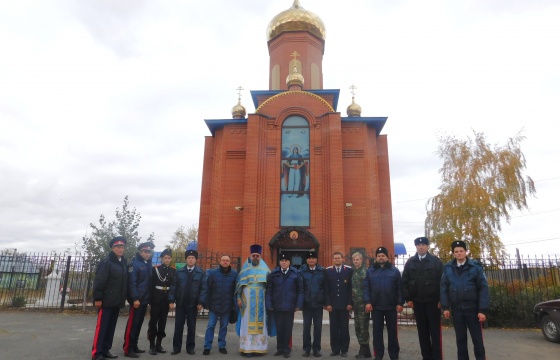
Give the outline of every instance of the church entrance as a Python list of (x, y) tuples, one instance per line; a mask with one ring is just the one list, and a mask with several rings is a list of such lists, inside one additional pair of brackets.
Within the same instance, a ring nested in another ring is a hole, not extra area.
[(296, 227), (287, 227), (275, 234), (269, 243), (271, 254), (273, 254), (274, 266), (278, 266), (278, 261), (280, 254), (286, 254), (290, 260), (291, 265), (299, 269), (299, 268), (306, 263), (306, 253), (310, 251), (319, 251), (319, 243), (313, 234), (304, 228)]

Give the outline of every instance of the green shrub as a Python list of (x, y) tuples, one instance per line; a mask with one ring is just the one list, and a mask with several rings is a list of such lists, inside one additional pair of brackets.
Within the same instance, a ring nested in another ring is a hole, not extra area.
[(14, 296), (12, 299), (12, 306), (17, 307), (24, 307), (26, 304), (26, 299), (24, 296), (18, 295), (20, 296)]

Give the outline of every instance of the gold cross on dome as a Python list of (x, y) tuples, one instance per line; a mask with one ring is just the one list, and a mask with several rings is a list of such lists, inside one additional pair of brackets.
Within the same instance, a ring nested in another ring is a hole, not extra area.
[(240, 100), (242, 95), (241, 96), (241, 91), (245, 89), (241, 86), (240, 86), (235, 90), (238, 90), (238, 100)]
[(293, 60), (297, 60), (297, 57), (301, 55), (295, 51), (290, 55), (293, 57)]
[(355, 91), (357, 88), (356, 86), (352, 84), (349, 88), (350, 90), (351, 88), (351, 93), (354, 97), (355, 95)]

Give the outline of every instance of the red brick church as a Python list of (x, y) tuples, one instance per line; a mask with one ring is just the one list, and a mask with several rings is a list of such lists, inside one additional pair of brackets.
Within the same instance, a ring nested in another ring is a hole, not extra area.
[(360, 248), (371, 254), (375, 247), (384, 246), (393, 251), (392, 215), (387, 136), (380, 134), (387, 117), (364, 117), (358, 104), (353, 99), (344, 117), (338, 110), (339, 89), (323, 89), (322, 61), (325, 47), (325, 26), (317, 15), (305, 9), (295, 0), (291, 8), (280, 13), (271, 20), (267, 30), (270, 59), (269, 90), (251, 90), (255, 111), (248, 115), (240, 102), (232, 109), (232, 118), (205, 120), (211, 133), (205, 140), (198, 246), (199, 250), (207, 250), (247, 257), (250, 244), (257, 243), (263, 246), (264, 258), (272, 267), (281, 252), (287, 253), (296, 267), (305, 262), (303, 254), (311, 249), (319, 252), (319, 264), (330, 265), (332, 252), (339, 251), (345, 255)]

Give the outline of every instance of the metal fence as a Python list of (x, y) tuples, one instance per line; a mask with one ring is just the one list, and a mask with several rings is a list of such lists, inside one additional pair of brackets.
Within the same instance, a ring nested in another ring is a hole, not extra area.
[[(93, 306), (91, 296), (95, 265), (83, 256), (48, 254), (14, 253), (0, 253), (0, 307), (79, 309), (84, 311)], [(515, 327), (535, 325), (532, 310), (535, 304), (542, 301), (560, 298), (560, 258), (555, 256), (543, 257), (527, 257), (517, 256), (504, 258), (496, 263), (486, 259), (476, 259), (485, 270), (490, 287), (490, 296), (491, 304), (489, 322), (489, 326), (500, 326)], [(205, 270), (217, 267), (222, 254), (210, 251), (200, 252), (197, 264)], [(414, 324), (413, 309), (406, 309), (399, 317), (400, 324)], [(397, 267), (402, 271), (409, 256), (397, 256), (391, 259)], [(240, 269), (242, 257), (230, 255), (232, 259), (232, 267)], [(178, 268), (184, 265), (184, 257), (179, 253), (172, 263)], [(365, 254), (365, 260), (369, 267), (373, 264), (374, 258), (373, 254)], [(347, 264), (352, 264), (350, 254), (346, 260)]]

